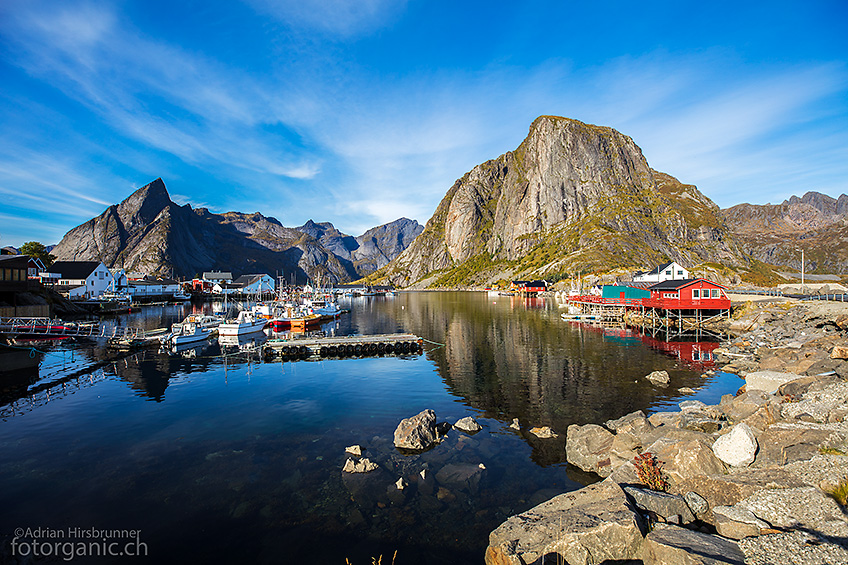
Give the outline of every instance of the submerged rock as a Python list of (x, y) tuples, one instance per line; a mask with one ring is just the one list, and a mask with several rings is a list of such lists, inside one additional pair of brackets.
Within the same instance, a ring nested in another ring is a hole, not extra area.
[(348, 458), (342, 470), (347, 473), (368, 473), (378, 468), (378, 465), (366, 458), (362, 458), (357, 461)]
[(359, 457), (362, 455), (363, 450), (361, 446), (357, 445), (352, 445), (354, 446), (349, 446), (345, 448), (345, 452), (352, 455)]
[(529, 432), (534, 435), (542, 439), (547, 439), (556, 438), (559, 436), (548, 426), (541, 427), (535, 427), (530, 429)]
[(481, 464), (477, 465), (469, 464), (448, 464), (438, 471), (435, 477), (439, 484), (458, 490), (465, 490), (473, 494), (477, 492), (479, 488), (479, 484), (485, 470), (485, 466)]

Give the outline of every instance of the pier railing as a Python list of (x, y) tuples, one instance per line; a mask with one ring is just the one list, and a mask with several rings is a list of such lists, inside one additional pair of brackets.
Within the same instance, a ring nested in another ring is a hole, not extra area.
[(38, 337), (95, 337), (100, 329), (98, 322), (88, 323), (69, 323), (61, 320), (42, 317), (2, 317), (0, 321), (0, 333), (15, 337), (27, 336)]
[(75, 337), (133, 339), (144, 339), (163, 332), (160, 330), (146, 330), (141, 328), (105, 325), (98, 322), (65, 322), (61, 320), (44, 317), (0, 317), (0, 333), (13, 337), (54, 338)]

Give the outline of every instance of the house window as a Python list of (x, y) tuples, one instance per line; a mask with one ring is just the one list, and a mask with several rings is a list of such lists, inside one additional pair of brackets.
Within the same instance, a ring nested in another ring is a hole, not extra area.
[(102, 280), (105, 278), (103, 272), (98, 272), (99, 279)]
[(719, 298), (721, 297), (721, 293), (720, 289), (712, 289), (712, 298)]
[(678, 270), (677, 272), (678, 276), (683, 276), (684, 273), (683, 270)]
[(670, 276), (671, 274), (672, 276), (672, 270), (668, 270), (664, 272), (666, 273), (665, 274)]
[(698, 289), (693, 289), (692, 292), (692, 298), (695, 299), (699, 299), (700, 297), (700, 290)]

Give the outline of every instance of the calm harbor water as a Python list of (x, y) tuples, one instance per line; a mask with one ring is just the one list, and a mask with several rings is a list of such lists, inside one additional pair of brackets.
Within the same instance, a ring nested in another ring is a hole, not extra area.
[[(241, 347), (211, 344), (171, 354), (149, 350), (123, 354), (89, 342), (41, 345), (21, 358), (4, 360), (0, 381), (0, 527), (5, 558), (16, 528), (136, 530), (149, 555), (138, 562), (289, 562), (370, 564), (380, 554), (387, 564), (396, 550), (396, 563), (481, 563), (489, 532), (510, 515), (597, 479), (565, 463), (564, 435), (568, 424), (598, 423), (640, 409), (650, 412), (671, 407), (686, 397), (712, 402), (743, 384), (737, 377), (720, 373), (705, 377), (711, 344), (668, 343), (631, 332), (561, 322), (556, 301), (469, 293), (400, 293), (397, 297), (346, 298), (342, 305), (352, 311), (322, 329), (339, 335), (411, 332), (428, 339), (423, 355), (265, 363), (244, 339)], [(393, 448), (392, 435), (399, 420), (431, 407), (441, 422), (474, 415), (484, 428), (472, 436), (453, 430), (442, 444), (422, 454), (404, 454)], [(147, 307), (115, 321), (123, 325), (158, 327), (183, 318), (193, 306)], [(368, 458), (380, 464), (380, 470), (364, 475), (342, 474), (346, 445), (361, 444)], [(641, 377), (653, 370), (668, 370), (672, 386), (658, 390)], [(562, 436), (553, 440), (539, 440), (525, 430), (547, 424)], [(696, 395), (680, 396), (679, 387), (696, 388)], [(408, 485), (401, 491), (393, 485), (401, 476)], [(73, 562), (110, 562), (102, 557)], [(508, 427), (518, 417), (522, 431)], [(429, 470), (429, 480), (419, 479), (423, 469)]]

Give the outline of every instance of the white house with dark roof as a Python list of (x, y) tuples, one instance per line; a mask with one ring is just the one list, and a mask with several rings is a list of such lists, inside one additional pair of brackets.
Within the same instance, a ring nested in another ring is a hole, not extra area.
[(181, 286), (176, 280), (168, 279), (153, 279), (148, 278), (140, 280), (129, 280), (127, 283), (127, 292), (135, 298), (150, 296), (158, 297), (161, 296), (173, 296), (181, 291)]
[(103, 263), (98, 261), (58, 261), (53, 263), (47, 271), (49, 273), (59, 274), (60, 278), (55, 282), (56, 290), (60, 292), (67, 291), (70, 297), (94, 298), (99, 296), (109, 288), (113, 280), (113, 276)]
[(689, 278), (689, 271), (675, 261), (672, 261), (659, 266), (650, 271), (644, 272), (637, 272), (633, 274), (633, 282), (662, 282), (668, 280), (685, 280)]
[(241, 276), (233, 281), (233, 285), (239, 285), (241, 294), (250, 294), (275, 293), (275, 281), (269, 274), (249, 274)]

